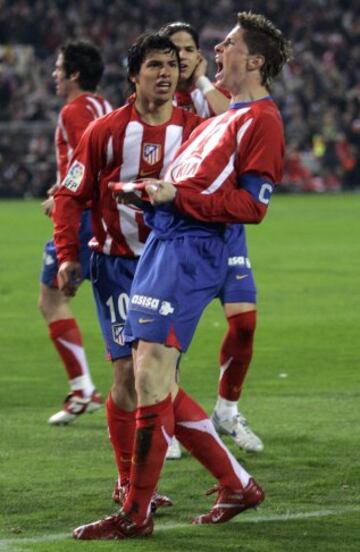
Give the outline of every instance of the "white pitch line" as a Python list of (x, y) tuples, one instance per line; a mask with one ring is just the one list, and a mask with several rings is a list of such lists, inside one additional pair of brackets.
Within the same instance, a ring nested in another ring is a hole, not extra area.
[[(275, 522), (282, 522), (302, 520), (314, 518), (319, 518), (352, 513), (360, 512), (360, 506), (350, 506), (337, 509), (321, 510), (311, 512), (289, 513), (275, 515), (247, 517), (246, 516), (237, 518), (230, 523), (234, 524), (260, 523)], [(23, 544), (33, 544), (57, 541), (71, 538), (71, 532), (33, 537), (5, 539), (0, 540), (0, 551), (6, 551), (14, 550)], [(165, 531), (181, 529), (190, 529), (195, 530), (196, 526), (186, 523), (177, 523), (173, 524), (157, 525), (154, 531)]]

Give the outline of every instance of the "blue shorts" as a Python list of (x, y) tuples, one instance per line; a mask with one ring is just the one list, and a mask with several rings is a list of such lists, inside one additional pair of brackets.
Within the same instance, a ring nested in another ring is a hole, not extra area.
[[(87, 208), (82, 215), (79, 236), (80, 245), (79, 256), (81, 267), (81, 280), (90, 279), (90, 259), (91, 251), (88, 246), (88, 243), (93, 236), (91, 217), (91, 211)], [(55, 245), (53, 240), (51, 240), (46, 243), (43, 254), (43, 261), (40, 279), (41, 283), (51, 288), (57, 288), (57, 281), (58, 265)]]
[(228, 247), (229, 254), (227, 262), (227, 275), (224, 285), (219, 294), (219, 297), (222, 303), (256, 303), (256, 288), (250, 261), (248, 257), (247, 249), (245, 227), (242, 225), (238, 224), (236, 225), (231, 225), (226, 231), (225, 237)]
[(91, 256), (90, 266), (92, 287), (95, 299), (98, 317), (106, 346), (108, 355), (113, 360), (131, 355), (131, 346), (127, 343), (125, 343), (124, 332), (125, 321), (127, 316), (128, 304), (131, 286), (138, 261), (138, 258), (127, 258), (102, 254), (94, 251)]
[(224, 238), (217, 233), (208, 237), (184, 236), (167, 240), (157, 239), (152, 233), (147, 242), (136, 271), (132, 288), (125, 333), (127, 341), (141, 340), (164, 344), (185, 351), (189, 346), (199, 320), (204, 309), (210, 301), (219, 295), (226, 279), (228, 251)]

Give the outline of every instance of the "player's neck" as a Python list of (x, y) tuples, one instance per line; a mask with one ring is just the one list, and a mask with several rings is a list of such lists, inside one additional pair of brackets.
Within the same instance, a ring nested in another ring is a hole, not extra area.
[(187, 79), (189, 80), (183, 80), (178, 82), (177, 89), (178, 91), (183, 92), (190, 92), (193, 86), (192, 79)]
[(265, 97), (269, 96), (269, 92), (267, 88), (261, 85), (250, 86), (244, 87), (241, 90), (232, 92), (231, 103), (239, 103), (255, 101)]
[(66, 103), (68, 103), (74, 100), (83, 95), (88, 94), (93, 95), (93, 92), (80, 89), (76, 88), (78, 89), (71, 90), (68, 95), (66, 99)]
[(148, 124), (154, 126), (164, 124), (169, 121), (172, 115), (173, 107), (172, 102), (168, 101), (163, 103), (159, 103), (137, 96), (134, 104), (137, 111), (143, 121)]

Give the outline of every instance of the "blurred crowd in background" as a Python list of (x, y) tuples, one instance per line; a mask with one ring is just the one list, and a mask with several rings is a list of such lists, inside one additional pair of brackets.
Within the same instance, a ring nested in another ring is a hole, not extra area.
[(162, 23), (178, 20), (189, 22), (199, 31), (202, 51), (209, 61), (209, 78), (214, 74), (213, 48), (234, 25), (236, 11), (248, 9), (268, 15), (293, 43), (293, 58), (284, 70), (281, 79), (274, 83), (272, 93), (280, 108), (285, 122), (287, 149), (284, 178), (280, 191), (317, 192), (360, 189), (359, 156), (360, 126), (360, 4), (350, 0), (219, 0), (210, 4), (201, 0), (166, 1), (162, 0), (46, 0), (0, 0), (0, 197), (24, 197), (43, 196), (55, 180), (55, 164), (53, 134), (62, 101), (56, 97), (52, 76), (58, 46), (68, 39), (86, 38), (95, 42), (101, 49), (107, 67), (100, 91), (115, 107), (121, 106), (127, 97), (126, 58), (128, 46), (145, 30), (157, 30)]

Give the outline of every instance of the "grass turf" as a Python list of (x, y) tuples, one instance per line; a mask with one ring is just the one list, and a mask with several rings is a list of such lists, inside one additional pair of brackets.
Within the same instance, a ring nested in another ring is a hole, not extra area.
[[(64, 373), (46, 334), (46, 328), (36, 308), (41, 253), (44, 242), (51, 234), (51, 223), (41, 215), (37, 202), (0, 202), (1, 269), (0, 274), (0, 425), (1, 429), (0, 474), (0, 550), (54, 552), (78, 550), (109, 551), (120, 548), (131, 551), (236, 551), (249, 552), (358, 551), (360, 543), (360, 470), (358, 458), (359, 433), (360, 297), (359, 289), (360, 247), (358, 238), (360, 195), (334, 195), (330, 196), (275, 196), (265, 223), (248, 229), (249, 249), (259, 291), (259, 314), (254, 357), (241, 402), (241, 408), (265, 443), (264, 453), (257, 455), (244, 454), (226, 440), (235, 455), (266, 489), (267, 499), (259, 511), (245, 513), (226, 525), (214, 527), (195, 527), (187, 524), (192, 516), (207, 510), (212, 501), (202, 494), (214, 481), (186, 454), (181, 461), (166, 462), (160, 490), (172, 497), (176, 505), (157, 516), (157, 530), (152, 538), (121, 543), (75, 542), (70, 539), (71, 528), (79, 524), (96, 519), (114, 510), (111, 500), (115, 471), (103, 411), (84, 417), (68, 428), (49, 427), (46, 419), (58, 409), (67, 389)], [(225, 325), (219, 304), (213, 303), (205, 312), (191, 348), (182, 361), (182, 383), (210, 413), (215, 399), (218, 374), (217, 355)], [(103, 360), (102, 345), (89, 285), (85, 284), (72, 305), (82, 328), (93, 377), (99, 390), (106, 396), (111, 380), (111, 367)]]

